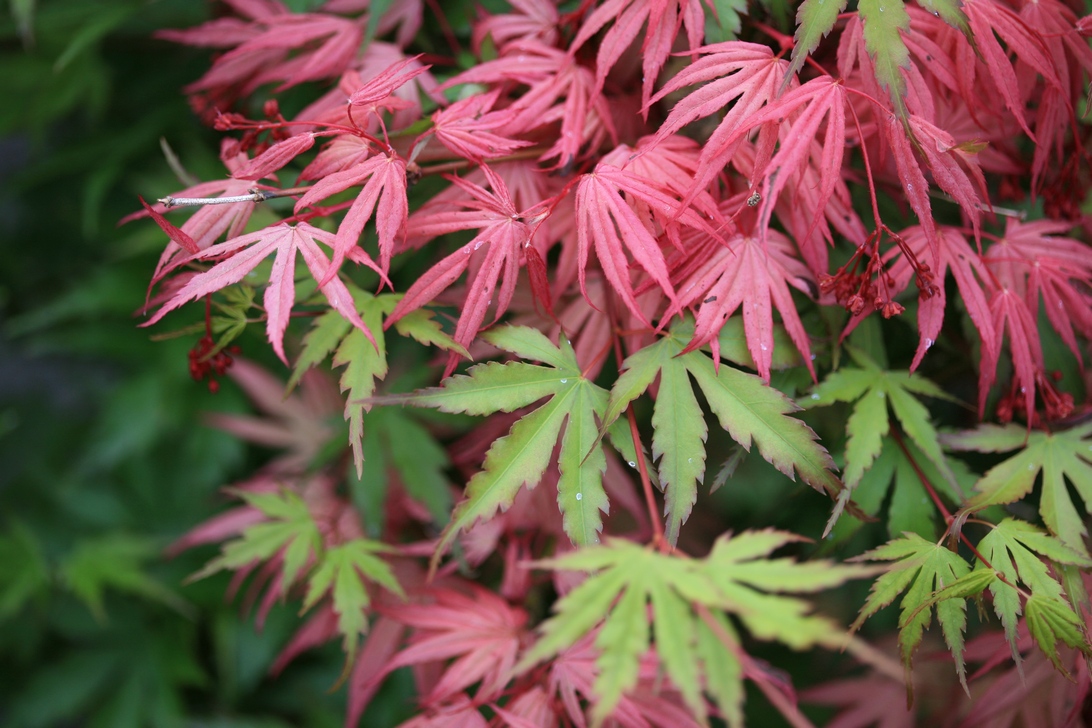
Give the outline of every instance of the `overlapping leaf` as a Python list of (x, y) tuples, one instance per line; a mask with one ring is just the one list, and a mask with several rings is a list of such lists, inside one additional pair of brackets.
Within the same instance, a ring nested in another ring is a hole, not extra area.
[[(866, 568), (820, 562), (800, 564), (788, 559), (772, 559), (768, 556), (776, 549), (799, 538), (783, 532), (761, 531), (720, 538), (707, 558), (701, 561), (676, 554), (664, 554), (620, 539), (539, 563), (547, 569), (590, 572), (589, 577), (555, 604), (555, 616), (542, 625), (542, 636), (514, 667), (518, 673), (565, 650), (598, 628), (595, 644), (599, 651), (595, 690), (598, 698), (593, 715), (602, 720), (637, 682), (639, 659), (649, 647), (650, 627), (657, 652), (668, 675), (694, 714), (706, 715), (701, 692), (703, 682), (717, 701), (726, 717), (738, 716), (742, 698), (736, 645), (724, 644), (698, 615), (696, 605), (735, 614), (756, 638), (780, 641), (796, 649), (837, 641), (830, 621), (811, 614), (810, 603), (785, 594), (808, 593), (826, 589), (872, 572)], [(713, 678), (729, 679), (735, 686), (713, 683)]]
[[(368, 399), (375, 393), (376, 381), (385, 379), (388, 371), (385, 329), (382, 316), (392, 313), (402, 296), (390, 294), (374, 296), (353, 287), (354, 309), (360, 313), (369, 330), (376, 332), (370, 341), (335, 311), (330, 311), (316, 318), (303, 341), (303, 348), (288, 384), (290, 390), (304, 373), (333, 354), (333, 367), (345, 367), (340, 380), (340, 388), (346, 395), (344, 417), (349, 423), (349, 437), (358, 478), (363, 477), (364, 417), (371, 408)], [(412, 337), (424, 344), (433, 344), (465, 355), (465, 350), (444, 333), (426, 309), (420, 309), (399, 320), (396, 327), (401, 334)]]
[(597, 543), (602, 525), (600, 511), (607, 511), (608, 504), (601, 477), (607, 463), (597, 439), (597, 423), (606, 408), (607, 393), (583, 376), (570, 344), (562, 337), (560, 347), (554, 345), (539, 331), (525, 327), (500, 327), (484, 334), (483, 339), (528, 361), (542, 361), (547, 367), (519, 361), (476, 365), (465, 374), (447, 378), (441, 387), (426, 389), (410, 395), (384, 398), (383, 403), (402, 402), (418, 406), (477, 415), (514, 411), (548, 397), (545, 403), (520, 418), (506, 435), (496, 440), (488, 451), (482, 469), (468, 482), (465, 501), (458, 504), (435, 552), (438, 559), (458, 534), (480, 519), (489, 519), (499, 510), (507, 509), (522, 486), (535, 487), (547, 466), (560, 439), (558, 502), (566, 531), (576, 544)]
[(942, 441), (949, 449), (995, 453), (1019, 450), (1016, 454), (987, 471), (976, 485), (977, 494), (969, 501), (961, 512), (964, 517), (988, 506), (1011, 503), (1029, 496), (1041, 472), (1043, 487), (1039, 503), (1040, 513), (1048, 528), (1068, 547), (1082, 554), (1086, 553), (1083, 537), (1087, 534), (1083, 519), (1070, 497), (1066, 479), (1084, 501), (1086, 512), (1092, 505), (1092, 423), (1086, 422), (1070, 429), (1053, 432), (1030, 431), (1018, 425), (1001, 426), (985, 424), (974, 430), (942, 436)]
[(375, 554), (394, 551), (391, 547), (379, 542), (362, 539), (353, 539), (331, 547), (325, 551), (309, 578), (303, 609), (308, 610), (329, 594), (338, 621), (338, 631), (343, 635), (343, 645), (349, 666), (356, 656), (360, 635), (367, 630), (366, 610), (370, 607), (371, 600), (365, 580), (377, 583), (401, 598), (405, 595), (390, 566)]
[(683, 353), (692, 337), (694, 327), (689, 321), (675, 324), (667, 336), (628, 357), (623, 364), (623, 373), (614, 384), (604, 419), (604, 427), (615, 421), (630, 403), (643, 393), (659, 375), (661, 381), (653, 416), (653, 455), (659, 458), (659, 477), (664, 490), (668, 540), (674, 543), (695, 502), (698, 482), (704, 479), (707, 429), (689, 377), (698, 384), (710, 407), (730, 436), (749, 451), (753, 441), (765, 459), (791, 478), (797, 472), (805, 483), (832, 496), (843, 489), (827, 451), (816, 442), (814, 433), (800, 421), (787, 415), (799, 408), (779, 392), (764, 385), (760, 379), (723, 364), (717, 366), (702, 350)]
[(861, 368), (844, 368), (832, 373), (802, 401), (805, 407), (825, 406), (837, 402), (857, 402), (847, 422), (846, 464), (843, 475), (846, 486), (851, 489), (855, 488), (880, 454), (884, 439), (890, 429), (889, 406), (907, 436), (943, 474), (951, 492), (958, 493), (955, 477), (943, 454), (938, 433), (930, 421), (928, 412), (914, 395), (919, 395), (948, 400), (953, 398), (924, 377), (911, 375), (908, 371), (883, 369), (862, 351), (850, 347), (851, 356)]
[(295, 301), (295, 259), (298, 252), (329, 303), (337, 312), (356, 327), (374, 346), (373, 334), (356, 313), (348, 288), (333, 274), (334, 268), (319, 247), (318, 242), (334, 247), (334, 236), (307, 223), (292, 225), (282, 223), (219, 243), (186, 258), (183, 262), (231, 256), (209, 269), (189, 279), (145, 325), (154, 324), (170, 311), (185, 303), (239, 282), (272, 253), (276, 253), (264, 299), (267, 318), (267, 334), (275, 352), (286, 364), (283, 341), (290, 313)]
[[(892, 602), (900, 593), (906, 591), (900, 603), (899, 645), (907, 675), (907, 687), (911, 689), (909, 677), (912, 656), (932, 620), (930, 600), (934, 593), (954, 583), (971, 571), (970, 565), (956, 553), (939, 544), (930, 542), (913, 533), (901, 537), (858, 557), (862, 560), (895, 562), (887, 573), (877, 579), (866, 602), (853, 626), (855, 630), (869, 617)], [(954, 595), (935, 604), (938, 619), (945, 639), (955, 658), (957, 671), (962, 681), (966, 679), (963, 659), (964, 631), (966, 627), (966, 594)]]

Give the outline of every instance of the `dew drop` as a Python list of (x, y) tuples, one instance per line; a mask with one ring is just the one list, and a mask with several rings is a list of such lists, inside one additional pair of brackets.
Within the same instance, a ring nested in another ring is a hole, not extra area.
[(485, 241), (479, 240), (474, 245), (473, 249), (476, 251), (481, 248)]
[(767, 345), (763, 343), (764, 344), (760, 344), (760, 347), (762, 351), (767, 351), (768, 349)]
[(933, 346), (935, 342), (930, 338), (926, 338), (924, 342), (925, 348), (927, 349)]
[[(913, 184), (911, 183), (907, 183), (906, 185), (906, 189), (908, 193), (912, 194), (914, 190)], [(881, 10), (882, 12), (882, 7)]]
[(631, 467), (636, 467), (636, 463), (633, 461), (628, 461), (628, 465)]
[(693, 461), (692, 457), (690, 458), (688, 458), (687, 462), (692, 464)]
[(818, 400), (820, 399), (820, 395), (817, 393), (811, 395), (811, 399), (814, 400)]
[(879, 12), (881, 13), (885, 12), (885, 7), (882, 5), (881, 4), (878, 8)]
[(811, 354), (810, 356), (810, 360), (813, 361), (815, 361), (817, 357), (816, 354)]
[(562, 378), (561, 380), (560, 378), (560, 383), (565, 384), (567, 383), (567, 379), (566, 378)]
[(579, 492), (575, 494), (575, 499), (578, 501), (582, 500), (582, 493)]
[(1034, 470), (1034, 466), (1033, 464), (1029, 464), (1027, 467), (1028, 472), (1029, 471), (1033, 471)]

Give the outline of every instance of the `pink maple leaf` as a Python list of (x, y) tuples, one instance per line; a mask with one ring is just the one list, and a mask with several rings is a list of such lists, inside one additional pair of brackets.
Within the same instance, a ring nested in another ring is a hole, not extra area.
[(454, 660), (423, 699), (428, 704), (436, 706), (446, 703), (472, 685), (479, 684), (476, 694), (477, 700), (492, 700), (500, 695), (508, 681), (523, 640), (528, 616), (523, 609), (512, 606), (492, 592), (473, 585), (469, 594), (464, 594), (447, 587), (429, 590), (430, 603), (400, 606), (383, 611), (386, 616), (412, 629), (410, 644), (386, 663), (373, 679), (381, 680), (392, 671), (401, 667)]
[(601, 89), (608, 74), (625, 52), (638, 38), (643, 28), (647, 29), (641, 41), (642, 73), (642, 100), (646, 117), (652, 90), (660, 72), (671, 52), (680, 27), (684, 25), (691, 50), (697, 50), (703, 40), (705, 29), (705, 12), (701, 6), (701, 0), (606, 0), (587, 16), (570, 46), (570, 52), (574, 53), (609, 23), (614, 22), (598, 44), (596, 79), (596, 90)]
[(374, 213), (380, 256), (379, 267), (374, 266), (367, 256), (363, 256), (364, 262), (385, 277), (398, 238), (402, 236), (408, 215), (406, 162), (391, 149), (387, 153), (367, 157), (361, 152), (353, 162), (340, 171), (323, 176), (294, 206), (297, 214), (303, 209), (344, 190), (363, 183), (363, 187), (343, 219), (333, 240), (333, 260), (321, 284), (331, 281), (343, 261), (358, 244), (363, 229)]
[(318, 246), (317, 241), (334, 247), (334, 235), (303, 222), (295, 226), (283, 223), (231, 239), (188, 257), (184, 262), (212, 259), (229, 256), (208, 270), (193, 277), (144, 325), (152, 325), (169, 312), (185, 303), (239, 282), (269, 255), (276, 253), (264, 299), (267, 318), (267, 336), (277, 356), (287, 364), (283, 342), (290, 312), (295, 300), (295, 259), (298, 251), (314, 278), (320, 282), (320, 289), (333, 308), (364, 333), (374, 344), (374, 338), (356, 311), (351, 294), (339, 278), (329, 276), (330, 262)]
[(578, 184), (575, 195), (577, 222), (577, 256), (581, 291), (587, 296), (586, 270), (590, 253), (593, 248), (607, 279), (629, 309), (646, 325), (650, 325), (645, 313), (637, 302), (629, 271), (628, 252), (637, 264), (666, 294), (672, 303), (676, 303), (676, 297), (655, 230), (659, 227), (675, 246), (680, 245), (677, 221), (715, 235), (715, 231), (691, 208), (682, 209), (677, 199), (662, 185), (629, 169), (623, 169), (601, 162), (592, 173), (584, 175)]
[(447, 81), (442, 88), (469, 83), (526, 85), (527, 89), (511, 106), (514, 115), (511, 121), (497, 132), (509, 136), (521, 134), (560, 119), (561, 128), (556, 141), (542, 156), (543, 160), (557, 158), (560, 166), (571, 164), (579, 155), (581, 149), (599, 128), (611, 136), (615, 136), (610, 109), (605, 98), (595, 90), (594, 77), (590, 70), (578, 64), (571, 55), (534, 41), (525, 41), (507, 46), (501, 58), (477, 65)]
[(720, 113), (726, 107), (730, 107), (702, 149), (699, 169), (692, 184), (695, 190), (706, 188), (722, 171), (745, 140), (738, 132), (765, 104), (775, 97), (784, 77), (787, 62), (775, 57), (768, 46), (738, 41), (730, 41), (699, 48), (705, 55), (669, 81), (648, 103), (653, 103), (688, 86), (702, 84), (675, 105), (657, 132), (657, 139), (661, 140), (677, 132), (693, 121)]
[(679, 283), (681, 293), (677, 303), (665, 315), (669, 317), (701, 302), (697, 315), (694, 336), (683, 353), (711, 344), (715, 361), (719, 360), (719, 332), (725, 320), (741, 306), (748, 347), (760, 376), (768, 383), (773, 353), (773, 307), (778, 308), (787, 331), (813, 375), (808, 336), (796, 310), (789, 288), (789, 284), (809, 294), (815, 285), (806, 266), (793, 255), (792, 241), (776, 231), (769, 231), (765, 244), (750, 235), (737, 235), (723, 245), (711, 240), (705, 246), (689, 251), (688, 259), (701, 262), (695, 271)]
[(558, 24), (560, 19), (556, 2), (549, 0), (510, 0), (508, 4), (514, 12), (491, 15), (483, 13), (484, 17), (472, 25), (472, 40), (475, 51), (480, 53), (486, 38), (490, 38), (495, 46), (503, 51), (509, 44), (521, 42), (537, 42), (549, 47), (555, 46), (558, 39)]
[(465, 180), (452, 176), (452, 183), (470, 198), (458, 201), (464, 210), (433, 210), (427, 205), (414, 215), (408, 229), (409, 236), (427, 238), (460, 230), (479, 229), (478, 234), (460, 249), (441, 260), (413, 283), (387, 320), (388, 326), (410, 312), (432, 301), (455, 282), (466, 270), (471, 269), (471, 279), (454, 337), (463, 347), (468, 347), (480, 330), (499, 282), (501, 286), (496, 302), (496, 317), (503, 315), (511, 302), (517, 281), (521, 259), (528, 249), (532, 228), (525, 219), (527, 213), (517, 211), (504, 179), (483, 164), (482, 171), (493, 192)]
[(476, 161), (507, 155), (519, 148), (530, 145), (529, 141), (510, 139), (495, 132), (511, 122), (515, 114), (511, 108), (492, 112), (499, 96), (499, 89), (490, 93), (478, 94), (457, 102), (433, 114), (433, 127), (430, 132), (446, 147), (457, 155)]
[(225, 92), (237, 86), (237, 93), (246, 96), (265, 83), (280, 81), (280, 90), (305, 82), (339, 76), (349, 65), (359, 48), (363, 35), (361, 22), (324, 14), (296, 14), (272, 4), (267, 12), (254, 19), (248, 28), (238, 22), (218, 20), (187, 30), (170, 30), (157, 32), (157, 37), (189, 45), (225, 47), (239, 41), (237, 45), (216, 59), (208, 72), (186, 88), (190, 92)]

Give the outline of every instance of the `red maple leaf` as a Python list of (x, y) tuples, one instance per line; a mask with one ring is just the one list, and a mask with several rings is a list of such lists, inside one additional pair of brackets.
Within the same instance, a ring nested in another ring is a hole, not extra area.
[(581, 291), (587, 296), (586, 273), (590, 253), (593, 248), (606, 278), (621, 297), (627, 308), (646, 325), (650, 325), (648, 318), (637, 301), (630, 275), (627, 253), (633, 257), (634, 261), (666, 295), (674, 305), (676, 298), (658, 237), (660, 232), (679, 247), (679, 222), (714, 235), (716, 231), (691, 208), (683, 209), (667, 187), (630, 169), (623, 169), (601, 162), (594, 171), (583, 176), (577, 186), (575, 197), (577, 220), (577, 256)]
[[(185, 303), (239, 282), (272, 253), (277, 253), (263, 300), (267, 316), (267, 336), (277, 356), (287, 364), (283, 346), (283, 340), (292, 306), (295, 302), (295, 259), (298, 251), (332, 307), (375, 342), (371, 333), (356, 311), (349, 291), (337, 277), (330, 275), (331, 264), (318, 246), (318, 242), (334, 247), (334, 235), (304, 223), (293, 225), (283, 223), (231, 239), (181, 260), (179, 264), (228, 256), (210, 269), (191, 278), (144, 326), (152, 325), (169, 312)], [(378, 270), (369, 259), (363, 259), (366, 264)]]
[(553, 46), (557, 43), (559, 15), (557, 3), (550, 0), (510, 0), (508, 4), (514, 12), (491, 15), (483, 13), (484, 17), (472, 26), (472, 41), (476, 52), (480, 53), (486, 39), (489, 38), (495, 46), (503, 51), (512, 43), (524, 41), (538, 42), (546, 46)]
[(266, 3), (260, 11), (253, 9), (251, 24), (230, 18), (215, 20), (192, 29), (159, 31), (157, 37), (189, 45), (223, 48), (235, 46), (216, 59), (208, 72), (186, 88), (189, 93), (212, 92), (214, 97), (221, 94), (247, 96), (264, 83), (281, 82), (280, 90), (308, 81), (337, 77), (349, 66), (360, 46), (363, 36), (363, 27), (359, 21), (323, 14), (293, 14), (278, 3)]

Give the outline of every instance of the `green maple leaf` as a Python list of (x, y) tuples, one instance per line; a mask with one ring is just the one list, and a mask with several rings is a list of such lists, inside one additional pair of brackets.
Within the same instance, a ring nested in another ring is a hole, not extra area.
[(741, 22), (740, 15), (746, 15), (748, 11), (746, 0), (711, 0), (709, 9), (705, 9), (705, 44), (711, 44), (734, 40), (738, 35), (741, 29)]
[(60, 564), (60, 574), (65, 584), (88, 608), (97, 620), (105, 621), (104, 595), (107, 589), (139, 596), (164, 603), (184, 614), (192, 611), (183, 600), (148, 574), (145, 563), (156, 558), (158, 549), (149, 540), (122, 534), (113, 534), (80, 541)]
[(461, 531), (511, 505), (518, 491), (525, 485), (533, 488), (541, 478), (560, 438), (558, 500), (566, 532), (576, 544), (596, 543), (602, 526), (601, 512), (609, 505), (601, 480), (607, 462), (598, 441), (598, 423), (607, 405), (607, 392), (583, 377), (569, 341), (563, 339), (557, 347), (544, 335), (531, 327), (501, 326), (482, 335), (483, 339), (526, 360), (542, 362), (548, 366), (532, 365), (525, 361), (491, 362), (471, 367), (466, 374), (447, 378), (440, 387), (426, 389), (410, 395), (384, 398), (385, 403), (399, 402), (451, 412), (486, 415), (501, 411), (510, 412), (546, 399), (544, 403), (519, 419), (505, 436), (498, 438), (488, 450), (482, 470), (472, 477), (466, 488), (466, 499), (457, 505), (436, 549), (437, 559)]
[[(889, 513), (889, 530), (894, 537), (908, 530), (930, 537), (935, 529), (935, 508), (918, 475), (919, 468), (930, 482), (958, 503), (964, 500), (962, 485), (968, 480), (962, 470), (957, 474), (944, 455), (938, 433), (931, 423), (928, 412), (915, 395), (955, 401), (929, 380), (904, 370), (886, 370), (859, 349), (846, 347), (859, 367), (845, 367), (832, 373), (800, 402), (810, 409), (842, 402), (855, 404), (846, 425), (847, 439), (843, 480), (864, 513), (876, 514), (890, 485), (895, 482)], [(890, 433), (892, 412), (908, 440), (905, 444), (909, 456)]]
[(986, 472), (975, 486), (977, 493), (959, 513), (960, 520), (988, 506), (1011, 503), (1023, 498), (1031, 492), (1041, 472), (1043, 485), (1039, 507), (1044, 523), (1065, 545), (1083, 555), (1087, 553), (1083, 540), (1087, 532), (1082, 519), (1071, 499), (1066, 484), (1066, 478), (1084, 501), (1086, 513), (1092, 501), (1092, 423), (1085, 423), (1068, 430), (1053, 432), (1029, 431), (1016, 425), (1005, 426), (981, 425), (975, 430), (942, 436), (944, 444), (952, 450), (1000, 453), (1015, 450), (1019, 452)]
[(376, 582), (404, 599), (405, 594), (389, 565), (374, 554), (393, 551), (391, 547), (379, 542), (362, 539), (355, 539), (332, 547), (324, 552), (309, 579), (303, 610), (311, 609), (328, 592), (331, 596), (333, 609), (338, 618), (338, 629), (342, 636), (347, 659), (346, 666), (351, 664), (357, 652), (360, 637), (367, 629), (366, 611), (372, 602), (367, 587), (367, 581)]
[[(306, 371), (324, 361), (333, 354), (333, 366), (345, 368), (340, 380), (341, 391), (347, 393), (344, 416), (349, 425), (349, 440), (352, 447), (358, 481), (363, 477), (364, 447), (364, 417), (371, 408), (371, 397), (375, 394), (376, 380), (384, 380), (388, 372), (386, 339), (382, 322), (383, 317), (391, 313), (402, 297), (399, 293), (375, 296), (349, 285), (356, 309), (374, 336), (374, 345), (359, 329), (355, 329), (340, 313), (332, 309), (316, 318), (303, 340), (303, 347), (288, 383), (289, 392)], [(419, 309), (400, 319), (394, 326), (399, 333), (426, 345), (433, 345), (470, 357), (465, 349), (448, 336), (434, 319), (431, 311)]]
[(636, 685), (640, 658), (650, 647), (650, 630), (665, 671), (696, 716), (706, 715), (700, 688), (705, 684), (731, 725), (738, 725), (742, 698), (742, 671), (737, 658), (698, 615), (694, 605), (725, 611), (737, 617), (756, 638), (780, 641), (797, 650), (818, 644), (841, 645), (841, 629), (828, 619), (811, 614), (810, 602), (784, 594), (815, 592), (873, 572), (869, 568), (825, 562), (799, 563), (783, 558), (768, 558), (773, 551), (800, 538), (792, 534), (769, 530), (719, 538), (708, 558), (697, 560), (676, 552), (667, 554), (619, 538), (537, 564), (548, 569), (589, 572), (588, 578), (555, 604), (555, 615), (541, 626), (542, 636), (513, 669), (517, 674), (563, 651), (597, 628), (598, 674), (594, 688), (598, 699), (592, 715), (598, 722), (610, 714), (622, 696)]
[[(963, 492), (969, 489), (976, 477), (960, 460), (948, 463), (955, 477), (958, 488), (953, 488), (945, 476), (914, 443), (904, 441), (905, 450), (889, 435), (883, 437), (880, 452), (864, 471), (853, 491), (854, 502), (865, 514), (876, 515), (890, 492), (887, 523), (890, 536), (894, 538), (909, 530), (931, 540), (936, 534), (938, 521), (936, 506), (923, 485), (920, 473), (940, 491), (948, 494), (955, 503), (962, 502), (964, 498)], [(861, 522), (855, 522), (857, 528)]]
[[(1087, 568), (1092, 567), (1092, 560), (1032, 525), (1012, 518), (1006, 518), (978, 543), (978, 551), (988, 560), (994, 574), (1001, 574), (1005, 581), (995, 577), (988, 585), (993, 597), (994, 610), (1000, 617), (1015, 660), (1019, 661), (1019, 653), (1016, 647), (1016, 634), (1018, 618), (1022, 611), (1020, 595), (1015, 587), (1019, 583), (1025, 584), (1033, 596), (1055, 601), (1076, 618), (1076, 614), (1065, 599), (1061, 584), (1054, 578), (1040, 556), (1048, 558), (1053, 562)], [(1040, 646), (1047, 655), (1052, 653), (1041, 641)], [(980, 565), (979, 569), (986, 569), (985, 565)]]
[(296, 493), (287, 490), (277, 493), (262, 493), (242, 491), (231, 491), (249, 505), (261, 511), (269, 520), (248, 527), (241, 537), (223, 545), (221, 554), (192, 576), (191, 580), (203, 578), (224, 569), (237, 570), (253, 563), (267, 561), (279, 552), (284, 550), (281, 585), (283, 592), (287, 592), (311, 556), (321, 551), (321, 539), (318, 529), (305, 502)]
[(939, 435), (930, 422), (928, 412), (914, 395), (922, 395), (954, 402), (953, 398), (927, 379), (904, 370), (889, 370), (881, 367), (859, 349), (846, 347), (859, 368), (842, 368), (828, 376), (802, 403), (806, 407), (826, 406), (837, 402), (856, 403), (847, 424), (846, 465), (843, 474), (845, 485), (851, 489), (855, 488), (881, 452), (884, 439), (890, 430), (889, 408), (908, 437), (940, 471), (949, 485), (953, 487), (956, 500), (962, 500), (955, 476), (948, 464), (941, 447)]
[(866, 48), (873, 61), (875, 78), (888, 91), (895, 109), (901, 118), (906, 118), (907, 114), (905, 104), (906, 82), (901, 70), (910, 66), (910, 55), (901, 34), (910, 30), (910, 18), (902, 0), (858, 0), (858, 11), (863, 22), (863, 34)]
[(759, 378), (722, 364), (718, 371), (710, 357), (700, 350), (682, 354), (692, 337), (693, 323), (688, 321), (675, 324), (667, 336), (628, 357), (623, 364), (623, 371), (612, 388), (603, 427), (615, 422), (630, 403), (643, 393), (659, 375), (660, 385), (653, 412), (653, 456), (658, 459), (659, 482), (665, 494), (666, 536), (673, 545), (697, 498), (697, 485), (705, 475), (707, 427), (690, 378), (694, 379), (723, 428), (748, 452), (753, 441), (766, 460), (791, 478), (796, 472), (810, 486), (833, 495), (843, 489), (840, 480), (831, 472), (834, 464), (806, 424), (787, 415), (799, 408), (778, 391), (763, 384)]
[(833, 28), (840, 14), (846, 8), (847, 0), (804, 0), (798, 9), (796, 19), (797, 27), (790, 65), (786, 72), (784, 85), (787, 86), (793, 75), (801, 69), (808, 54), (813, 53), (819, 43)]
[(446, 449), (439, 444), (425, 425), (407, 412), (394, 408), (376, 408), (366, 414), (364, 421), (366, 433), (362, 445), (362, 452), (367, 463), (362, 476), (357, 478), (354, 471), (349, 473), (349, 486), (355, 502), (359, 507), (370, 533), (377, 535), (382, 531), (383, 503), (388, 490), (390, 472), (396, 473), (402, 486), (410, 497), (426, 506), (436, 524), (445, 523), (450, 516), (452, 502), (449, 480), (445, 473), (450, 464)]
[(924, 631), (930, 625), (934, 605), (945, 640), (953, 654), (960, 679), (965, 685), (965, 669), (963, 657), (964, 633), (966, 625), (966, 594), (952, 593), (945, 600), (930, 602), (934, 594), (956, 582), (971, 571), (970, 565), (956, 553), (909, 532), (904, 538), (894, 540), (862, 555), (854, 560), (895, 561), (888, 572), (879, 577), (873, 585), (869, 596), (852, 628), (856, 630), (865, 620), (890, 603), (902, 592), (906, 592), (900, 604), (899, 645), (907, 675), (907, 689), (911, 691), (910, 668), (913, 652), (922, 640)]

